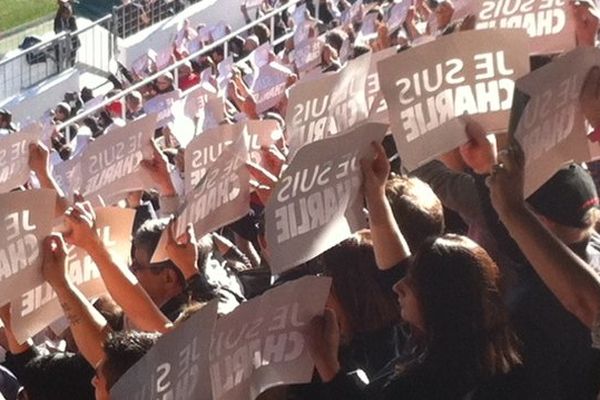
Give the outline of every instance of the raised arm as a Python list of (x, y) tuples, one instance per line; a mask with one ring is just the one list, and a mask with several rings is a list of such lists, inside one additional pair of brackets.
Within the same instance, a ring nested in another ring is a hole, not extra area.
[(136, 327), (142, 330), (151, 332), (155, 331), (163, 333), (169, 330), (172, 325), (152, 301), (131, 271), (117, 265), (101, 240), (95, 228), (95, 215), (89, 203), (77, 203), (66, 211), (65, 218), (67, 229), (65, 240), (69, 243), (84, 249), (91, 257), (98, 267), (103, 280), (111, 296), (122, 308), (128, 317), (132, 320)]
[(45, 239), (43, 245), (43, 257), (42, 270), (44, 278), (52, 287), (57, 295), (64, 313), (69, 322), (71, 330), (79, 350), (84, 357), (92, 366), (96, 366), (104, 357), (102, 345), (110, 330), (106, 320), (71, 282), (67, 275), (66, 264), (66, 254), (65, 245), (60, 235), (52, 234)]
[(68, 200), (52, 175), (49, 163), (49, 151), (47, 147), (40, 142), (29, 144), (29, 167), (35, 174), (42, 188), (51, 189), (55, 190), (57, 193), (57, 199), (55, 211), (56, 216), (62, 215), (69, 206)]
[(411, 255), (409, 247), (395, 220), (390, 206), (385, 194), (385, 186), (390, 170), (390, 165), (382, 145), (374, 142), (375, 158), (370, 160), (366, 159), (360, 160), (364, 178), (364, 191), (369, 213), (369, 222), (377, 265), (382, 270), (387, 270), (397, 265)]
[(518, 143), (512, 142), (507, 150), (500, 153), (498, 157), (501, 164), (496, 165), (487, 181), (490, 191), (491, 201), (505, 227), (542, 280), (558, 299), (564, 307), (588, 327), (593, 327), (600, 315), (600, 283), (599, 278), (585, 261), (580, 258), (544, 226), (534, 213), (529, 209), (524, 200), (523, 189), (525, 156)]

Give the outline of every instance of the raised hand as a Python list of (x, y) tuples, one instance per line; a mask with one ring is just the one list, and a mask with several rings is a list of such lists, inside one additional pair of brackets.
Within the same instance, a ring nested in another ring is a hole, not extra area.
[(589, 72), (584, 82), (580, 96), (580, 103), (582, 111), (590, 124), (595, 128), (600, 127), (600, 66), (594, 66)]
[(66, 265), (66, 251), (65, 244), (62, 238), (59, 234), (52, 234), (44, 239), (42, 249), (42, 255), (43, 259), (42, 264), (42, 273), (45, 280), (54, 288), (62, 288), (69, 285), (69, 280)]
[(379, 143), (373, 142), (372, 144), (375, 154), (374, 159), (362, 159), (361, 164), (362, 172), (363, 172), (365, 196), (368, 198), (372, 196), (385, 196), (385, 186), (391, 169), (389, 161), (387, 158), (384, 147)]
[(490, 196), (492, 204), (498, 213), (500, 217), (506, 214), (524, 207), (525, 202), (524, 197), (524, 178), (525, 156), (518, 142), (513, 140), (510, 144), (508, 148), (502, 151), (498, 155), (498, 159), (499, 163), (493, 166), (491, 174), (487, 179), (486, 183), (490, 189)]
[(487, 135), (483, 127), (479, 124), (473, 121), (469, 121), (466, 127), (466, 131), (469, 141), (465, 144), (460, 146), (459, 150), (464, 162), (478, 174), (487, 174), (491, 172), (492, 166), (496, 163), (497, 151), (496, 141), (494, 135)]
[(161, 195), (167, 197), (176, 195), (176, 191), (171, 180), (167, 158), (159, 149), (155, 141), (152, 141), (153, 155), (152, 159), (148, 160), (144, 159), (140, 163), (141, 168), (150, 176), (158, 187)]
[(84, 202), (82, 203), (76, 203), (65, 212), (65, 217), (66, 231), (63, 235), (66, 242), (81, 248), (89, 252), (90, 248), (95, 245), (101, 244), (101, 240), (97, 233), (95, 223), (96, 217), (90, 202)]
[(338, 355), (340, 340), (340, 331), (336, 315), (332, 309), (326, 308), (323, 316), (314, 317), (310, 322), (306, 333), (308, 349), (315, 363), (316, 368), (324, 382), (331, 381), (337, 374), (340, 369), (340, 365), (338, 359)]
[(583, 1), (571, 1), (570, 4), (571, 10), (573, 14), (575, 22), (575, 33), (578, 46), (595, 46), (597, 36), (600, 25), (600, 15), (593, 2)]
[(49, 149), (45, 145), (38, 141), (39, 142), (33, 142), (29, 144), (29, 156), (28, 163), (31, 170), (39, 177), (49, 176)]
[(168, 257), (173, 261), (182, 272), (185, 278), (188, 279), (192, 276), (198, 273), (197, 263), (198, 259), (198, 249), (193, 227), (192, 223), (187, 225), (185, 232), (179, 239), (175, 237), (176, 225), (173, 220), (167, 228), (168, 238), (166, 249)]

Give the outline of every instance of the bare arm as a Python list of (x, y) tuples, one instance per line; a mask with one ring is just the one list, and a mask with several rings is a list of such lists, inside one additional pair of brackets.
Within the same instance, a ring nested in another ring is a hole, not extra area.
[(89, 254), (98, 267), (104, 282), (111, 296), (121, 307), (138, 328), (147, 331), (155, 331), (163, 333), (170, 329), (171, 323), (162, 313), (159, 308), (155, 305), (132, 272), (117, 265), (97, 234), (95, 227), (95, 216), (89, 203), (80, 203), (69, 209), (65, 215), (68, 231), (65, 235), (66, 241), (83, 249)]
[(64, 313), (68, 320), (75, 340), (81, 353), (92, 366), (96, 366), (104, 357), (102, 345), (110, 330), (105, 319), (70, 281), (67, 276), (66, 265), (66, 252), (64, 243), (60, 235), (51, 235), (45, 239), (43, 246), (43, 259), (42, 270), (44, 277), (53, 288), (57, 295)]
[(600, 280), (585, 261), (580, 258), (544, 226), (531, 210), (526, 205), (523, 199), (523, 181), (524, 155), (518, 144), (512, 143), (506, 151), (500, 153), (499, 158), (503, 166), (496, 166), (488, 180), (492, 203), (503, 223), (545, 285), (551, 290), (564, 307), (588, 327), (592, 327), (600, 313)]
[(369, 222), (377, 265), (382, 270), (387, 270), (397, 265), (411, 255), (409, 247), (395, 220), (390, 206), (385, 194), (385, 185), (390, 170), (390, 166), (383, 147), (379, 144), (375, 144), (376, 158), (372, 160), (362, 160), (361, 164), (363, 172), (365, 196), (369, 213)]
[(57, 195), (57, 199), (55, 211), (55, 216), (62, 215), (68, 207), (69, 202), (52, 175), (49, 164), (49, 149), (40, 142), (29, 144), (29, 164), (30, 168), (35, 174), (42, 188), (52, 189), (56, 191)]

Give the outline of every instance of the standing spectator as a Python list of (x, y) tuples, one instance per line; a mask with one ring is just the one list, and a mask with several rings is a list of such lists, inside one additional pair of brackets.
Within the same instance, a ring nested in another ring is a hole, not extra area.
[[(73, 14), (73, 10), (72, 6), (68, 0), (59, 0), (59, 6), (54, 21), (54, 31), (57, 35), (62, 32), (75, 32), (78, 30), (76, 20)], [(81, 44), (79, 38), (75, 36), (70, 39), (71, 43), (70, 48), (57, 49), (57, 61), (60, 70), (62, 65), (68, 66), (66, 65), (74, 66), (76, 53)], [(63, 59), (61, 56), (67, 53), (69, 52), (68, 60), (63, 63)]]

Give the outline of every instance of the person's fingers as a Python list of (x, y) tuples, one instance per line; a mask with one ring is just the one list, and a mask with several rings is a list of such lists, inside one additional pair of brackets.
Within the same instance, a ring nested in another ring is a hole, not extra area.
[(90, 201), (85, 201), (81, 203), (82, 208), (83, 208), (92, 220), (95, 220), (95, 212), (93, 206), (92, 206)]
[(471, 119), (468, 119), (465, 130), (467, 135), (470, 140), (477, 142), (481, 142), (486, 140), (487, 133), (481, 124)]
[(167, 227), (167, 249), (168, 249), (177, 245), (177, 243), (175, 237), (175, 233), (176, 225), (173, 220), (172, 220)]
[(195, 246), (196, 241), (194, 228), (193, 224), (189, 223), (186, 228), (186, 233), (187, 237), (186, 239), (186, 243), (194, 244)]
[(80, 193), (81, 192), (75, 191), (73, 195), (74, 204), (75, 203), (81, 203), (85, 201), (85, 199), (83, 195)]
[(337, 317), (333, 309), (329, 308), (325, 308), (323, 316), (323, 327), (325, 332), (329, 334), (337, 334), (339, 331), (339, 327)]
[(387, 155), (386, 154), (385, 149), (381, 143), (375, 141), (371, 143), (373, 149), (375, 153), (375, 159), (379, 160), (386, 159), (387, 159)]
[(66, 258), (66, 248), (63, 236), (57, 233), (53, 233), (47, 237), (50, 240), (51, 244), (52, 251), (55, 258), (62, 259)]

